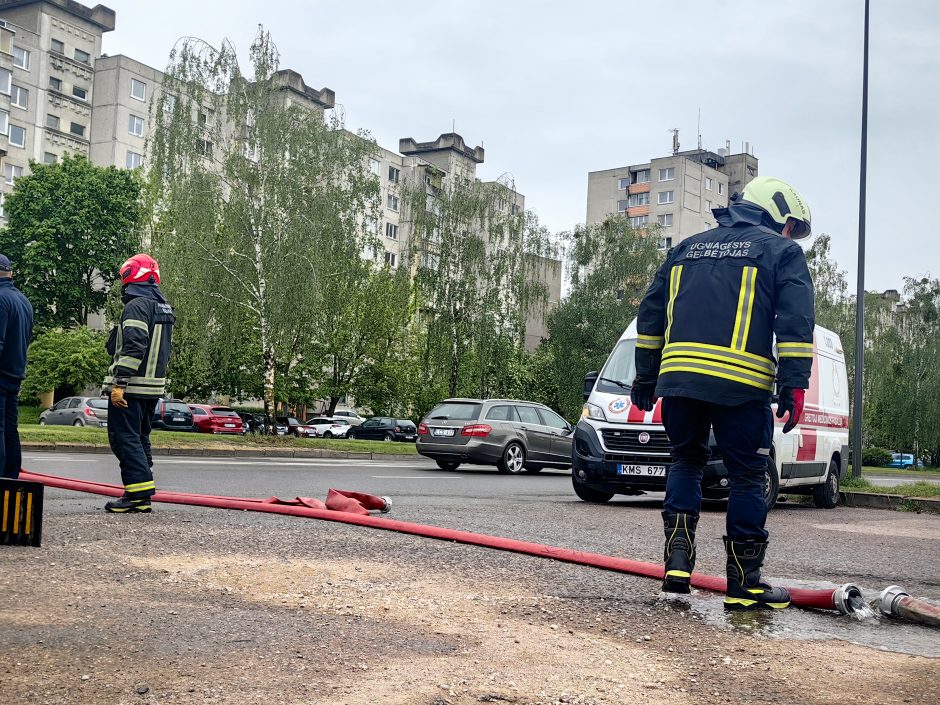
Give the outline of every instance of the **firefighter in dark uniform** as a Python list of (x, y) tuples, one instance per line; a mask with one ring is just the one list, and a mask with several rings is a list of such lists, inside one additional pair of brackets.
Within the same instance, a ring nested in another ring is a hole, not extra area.
[(811, 221), (809, 206), (791, 186), (777, 178), (759, 177), (748, 184), (742, 195), (734, 194), (728, 207), (713, 210), (719, 226), (684, 240), (670, 251), (640, 306), (637, 325), (636, 376), (631, 393), (633, 403), (648, 412), (662, 396), (662, 415), (675, 463), (669, 468), (663, 514), (666, 538), (664, 592), (688, 593), (695, 560), (695, 535), (701, 502), (701, 481), (709, 450), (709, 433), (712, 428), (730, 479), (726, 524), (727, 584), (726, 609), (786, 608), (791, 601), (787, 590), (764, 583), (760, 573), (768, 544), (763, 484), (774, 432), (770, 400), (776, 386), (779, 398), (777, 417), (788, 415), (784, 434), (799, 423), (812, 364), (814, 323), (813, 285), (801, 247), (794, 241), (810, 235)]
[(108, 342), (108, 352), (114, 358), (104, 385), (110, 393), (108, 424), (109, 443), (120, 464), (124, 495), (106, 504), (105, 510), (116, 513), (151, 512), (151, 496), (155, 493), (150, 442), (151, 423), (157, 402), (165, 393), (167, 368), (172, 346), (172, 332), (175, 319), (173, 310), (159, 289), (160, 273), (158, 263), (147, 254), (138, 254), (127, 260), (119, 269), (122, 286), (123, 313)]

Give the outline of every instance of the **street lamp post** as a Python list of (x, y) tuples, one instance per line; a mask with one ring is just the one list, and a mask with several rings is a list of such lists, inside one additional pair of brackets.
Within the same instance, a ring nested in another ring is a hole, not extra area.
[(856, 313), (856, 350), (853, 411), (853, 460), (852, 465), (853, 477), (861, 477), (862, 469), (863, 406), (862, 402), (864, 365), (864, 299), (866, 202), (868, 102), (869, 48), (869, 0), (865, 0), (864, 15), (863, 71), (861, 139), (859, 215), (858, 255)]

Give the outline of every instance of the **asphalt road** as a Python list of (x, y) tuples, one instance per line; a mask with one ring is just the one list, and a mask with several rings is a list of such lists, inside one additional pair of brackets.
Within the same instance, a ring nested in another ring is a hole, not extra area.
[[(423, 459), (403, 462), (336, 460), (159, 457), (154, 463), (158, 489), (250, 497), (324, 497), (330, 487), (393, 497), (393, 518), (656, 562), (662, 557), (661, 495), (627, 498), (604, 505), (588, 505), (575, 498), (568, 473), (545, 471), (537, 475), (505, 476), (485, 468), (445, 472)], [(767, 518), (772, 541), (764, 574), (791, 585), (827, 586), (852, 581), (872, 596), (889, 584), (900, 584), (916, 595), (940, 601), (940, 517), (860, 508), (816, 509), (810, 506), (784, 504)], [(789, 635), (832, 636), (874, 645), (940, 657), (940, 643), (926, 630), (883, 622), (876, 626), (788, 609), (784, 629)], [(116, 461), (109, 455), (30, 453), (23, 459), (26, 469), (84, 479), (119, 483)], [(724, 574), (723, 504), (717, 503), (705, 507), (699, 526), (699, 569), (710, 574)], [(51, 489), (46, 493), (48, 510), (68, 513), (97, 511), (105, 498)], [(583, 569), (591, 593), (628, 589), (624, 579)], [(157, 506), (156, 512), (202, 517), (201, 521), (223, 523), (231, 513), (174, 506)], [(692, 604), (706, 619), (726, 628), (719, 600), (703, 599)], [(630, 589), (659, 592), (649, 581), (630, 582)], [(429, 541), (428, 552), (440, 545)]]

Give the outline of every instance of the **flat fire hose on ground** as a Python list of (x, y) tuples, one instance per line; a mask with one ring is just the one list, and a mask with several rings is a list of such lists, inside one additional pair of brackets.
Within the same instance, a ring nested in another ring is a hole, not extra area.
[[(152, 501), (199, 506), (271, 513), (344, 523), (519, 553), (661, 580), (664, 570), (661, 565), (494, 536), (372, 516), (368, 514), (368, 508), (387, 511), (389, 503), (386, 499), (360, 493), (340, 493), (345, 497), (368, 498), (365, 503), (356, 502), (367, 510), (363, 513), (315, 507), (299, 498), (286, 505), (276, 498), (260, 499), (230, 497), (176, 492), (159, 491), (152, 497)], [(865, 605), (860, 588), (850, 583), (833, 589), (788, 588), (793, 606), (812, 609), (832, 610), (849, 615)], [(50, 487), (115, 497), (123, 495), (123, 486), (105, 483), (79, 480), (25, 471), (20, 474), (21, 479), (40, 483)], [(726, 592), (726, 579), (693, 573), (690, 583), (696, 588), (722, 593)], [(911, 601), (920, 602), (908, 597), (907, 612), (911, 611)]]

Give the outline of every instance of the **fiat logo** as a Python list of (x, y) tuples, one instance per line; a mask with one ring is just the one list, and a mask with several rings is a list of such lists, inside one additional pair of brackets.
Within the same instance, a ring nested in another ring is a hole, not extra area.
[(638, 436), (638, 440), (640, 444), (648, 444), (651, 438), (649, 432), (641, 432)]

